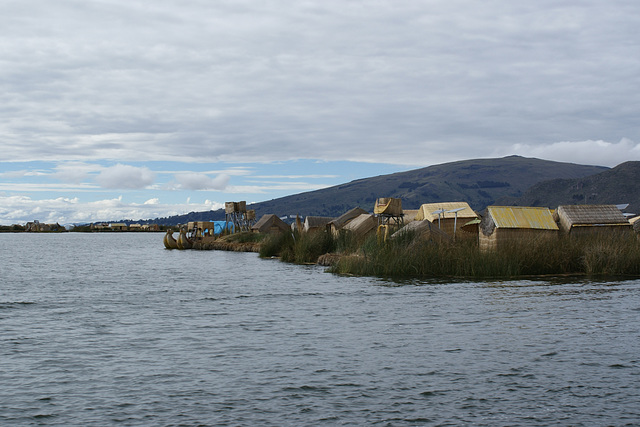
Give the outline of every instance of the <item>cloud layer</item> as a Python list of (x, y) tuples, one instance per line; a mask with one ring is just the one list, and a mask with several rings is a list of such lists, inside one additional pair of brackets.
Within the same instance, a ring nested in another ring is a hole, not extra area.
[[(624, 0), (603, 2), (578, 0), (533, 2), (452, 0), (447, 2), (374, 0), (364, 2), (326, 1), (166, 0), (152, 3), (138, 0), (75, 1), (24, 0), (0, 2), (0, 223), (59, 218), (57, 222), (162, 216), (219, 205), (228, 199), (258, 201), (374, 175), (463, 159), (517, 155), (611, 167), (628, 160), (640, 160), (640, 105), (635, 98), (640, 91), (640, 3)], [(299, 158), (323, 161), (322, 168), (297, 169)]]
[(376, 1), (361, 3), (332, 0), (320, 2), (168, 1), (153, 3), (118, 0), (95, 2), (24, 0), (0, 5), (0, 47), (4, 64), (0, 71), (0, 161), (109, 159), (121, 162), (150, 160), (231, 161), (269, 161), (298, 158), (366, 161), (424, 165), (465, 158), (510, 154), (512, 147), (538, 147), (543, 156), (555, 154), (554, 144), (563, 141), (640, 141), (636, 122), (639, 106), (634, 98), (640, 87), (639, 35), (640, 4), (619, 0), (608, 2), (518, 2), (494, 1), (408, 2)]
[(201, 212), (223, 208), (224, 204), (207, 200), (202, 203), (194, 203), (187, 201), (182, 203), (164, 204), (160, 203), (158, 199), (150, 199), (142, 203), (125, 202), (121, 196), (113, 199), (106, 199), (90, 202), (83, 202), (78, 198), (71, 199), (62, 197), (51, 199), (37, 200), (27, 196), (8, 196), (0, 193), (0, 224), (24, 224), (35, 219), (45, 223), (76, 224), (125, 219), (138, 220), (185, 214), (185, 213), (197, 211)]

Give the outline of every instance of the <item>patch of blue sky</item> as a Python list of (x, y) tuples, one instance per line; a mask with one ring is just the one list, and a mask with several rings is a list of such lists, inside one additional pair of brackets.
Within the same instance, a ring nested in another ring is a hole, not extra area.
[[(409, 168), (396, 165), (343, 161), (324, 161), (307, 159), (280, 162), (260, 163), (209, 163), (157, 161), (151, 162), (119, 162), (109, 161), (55, 162), (41, 161), (0, 163), (0, 191), (7, 193), (26, 193), (35, 199), (63, 195), (73, 195), (89, 201), (122, 195), (131, 202), (142, 203), (151, 198), (159, 198), (164, 204), (189, 199), (215, 199), (220, 202), (242, 199), (251, 203), (332, 186), (367, 177), (397, 172)], [(106, 185), (99, 176), (119, 165), (124, 165), (134, 170), (145, 170), (151, 176), (138, 187), (114, 184)], [(217, 185), (213, 181), (221, 177), (228, 177)], [(202, 178), (202, 183), (194, 182), (194, 178)], [(185, 176), (190, 178), (189, 182), (184, 181)]]

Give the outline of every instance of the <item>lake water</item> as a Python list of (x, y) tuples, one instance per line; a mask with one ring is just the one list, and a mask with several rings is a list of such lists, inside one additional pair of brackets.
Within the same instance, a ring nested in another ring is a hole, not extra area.
[(557, 279), (482, 282), (393, 282), (370, 278), (342, 277), (326, 273), (322, 267), (292, 265), (246, 253), (211, 251), (168, 251), (162, 245), (163, 234), (0, 234), (0, 425), (93, 426), (113, 425), (134, 426), (258, 425), (265, 426), (358, 425), (458, 425), (503, 426), (526, 425), (639, 425), (640, 416), (640, 280), (597, 281)]

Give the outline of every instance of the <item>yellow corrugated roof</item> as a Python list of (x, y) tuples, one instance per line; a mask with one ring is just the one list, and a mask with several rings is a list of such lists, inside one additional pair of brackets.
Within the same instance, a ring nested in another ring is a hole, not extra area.
[[(443, 210), (447, 211), (455, 209), (463, 208), (462, 210), (457, 212), (458, 219), (465, 218), (477, 218), (476, 212), (471, 209), (467, 202), (445, 202), (443, 203), (433, 203), (421, 205), (416, 220), (422, 220), (427, 219), (433, 222), (433, 221), (438, 219), (438, 214), (433, 214), (434, 211)], [(456, 213), (445, 212), (440, 214), (440, 219), (449, 218), (454, 218)]]
[(558, 227), (552, 216), (551, 212), (548, 208), (536, 207), (520, 207), (514, 206), (510, 207), (494, 206), (487, 207), (487, 209), (497, 228), (510, 228), (537, 229), (558, 230)]

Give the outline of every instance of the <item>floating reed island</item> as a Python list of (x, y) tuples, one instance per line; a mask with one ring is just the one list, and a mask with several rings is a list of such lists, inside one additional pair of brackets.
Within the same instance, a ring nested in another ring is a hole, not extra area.
[[(234, 232), (227, 226), (218, 234), (206, 235), (212, 226), (204, 223), (190, 223), (191, 236), (188, 243), (192, 249), (250, 250), (266, 258), (277, 257), (286, 262), (302, 264), (315, 263), (326, 266), (332, 273), (397, 278), (508, 278), (545, 275), (610, 275), (640, 276), (640, 243), (637, 232), (640, 222), (623, 214), (620, 205), (578, 205), (560, 206), (554, 210), (538, 207), (489, 206), (482, 216), (475, 212), (464, 202), (423, 204), (418, 210), (403, 210), (400, 199), (377, 199), (373, 214), (357, 207), (336, 218), (312, 217), (298, 218), (291, 225), (274, 215), (265, 215), (260, 220)], [(180, 233), (187, 236), (188, 229)]]

